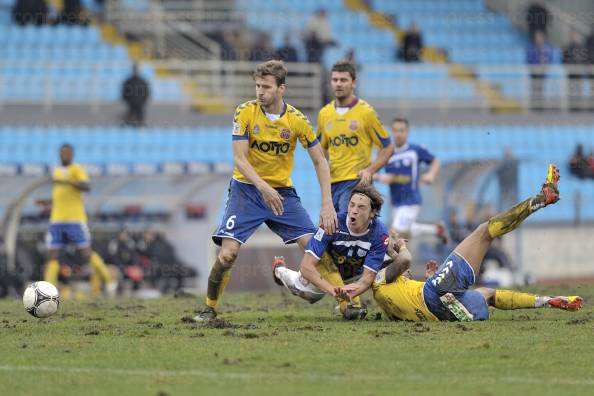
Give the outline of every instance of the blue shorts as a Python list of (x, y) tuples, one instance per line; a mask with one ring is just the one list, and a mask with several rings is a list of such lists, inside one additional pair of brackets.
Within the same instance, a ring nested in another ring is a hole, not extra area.
[(255, 186), (232, 179), (229, 190), (225, 213), (220, 226), (212, 237), (214, 243), (220, 246), (223, 238), (230, 238), (244, 244), (260, 225), (264, 223), (275, 233), (281, 237), (286, 244), (292, 243), (303, 236), (315, 233), (316, 229), (311, 221), (309, 216), (303, 207), (299, 198), (294, 188), (290, 187), (276, 189), (284, 199), (284, 211), (282, 215), (276, 216), (264, 201), (260, 193)]
[(332, 197), (333, 205), (337, 214), (343, 212), (347, 212), (351, 192), (355, 186), (359, 185), (359, 179), (354, 180), (350, 180), (333, 183), (331, 185), (331, 193)]
[(434, 275), (426, 281), (423, 291), (425, 303), (431, 312), (440, 320), (455, 321), (455, 317), (441, 302), (440, 297), (447, 293), (452, 293), (466, 308), (473, 316), (475, 320), (487, 320), (489, 316), (488, 306), (485, 299), (482, 294), (476, 291), (467, 289), (475, 283), (475, 275), (469, 263), (462, 257), (452, 252), (438, 268)]
[(48, 249), (59, 249), (64, 247), (69, 244), (73, 244), (78, 248), (85, 248), (90, 246), (91, 242), (91, 236), (87, 224), (83, 222), (84, 223), (50, 223), (48, 231), (46, 235), (46, 245)]

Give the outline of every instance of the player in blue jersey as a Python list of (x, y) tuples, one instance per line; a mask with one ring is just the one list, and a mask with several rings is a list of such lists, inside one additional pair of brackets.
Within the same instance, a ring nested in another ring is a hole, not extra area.
[[(294, 294), (312, 303), (319, 301), (326, 293), (336, 297), (336, 290), (342, 285), (356, 281), (363, 288), (369, 288), (373, 282), (378, 271), (382, 268), (389, 240), (388, 230), (377, 218), (383, 203), (381, 195), (374, 187), (358, 185), (351, 192), (347, 212), (338, 213), (338, 229), (331, 236), (321, 226), (308, 244), (298, 272), (286, 268), (283, 258), (277, 258), (273, 265), (273, 277), (278, 284), (286, 287)], [(364, 306), (350, 306), (338, 298), (343, 316), (347, 319), (364, 318), (367, 312)], [(324, 253), (328, 253), (333, 261), (319, 260)]]
[[(408, 142), (409, 130), (408, 120), (401, 118), (394, 118), (392, 125), (392, 129), (396, 147), (394, 153), (388, 161), (383, 175), (375, 175), (375, 179), (390, 186), (391, 203), (393, 207), (392, 216), (392, 230), (405, 239), (422, 235), (435, 235), (445, 244), (447, 240), (446, 231), (443, 224), (425, 224), (416, 222), (422, 200), (419, 188), (419, 181), (428, 184), (432, 184), (440, 170), (440, 161), (424, 147)], [(429, 170), (421, 175), (420, 171), (423, 163), (429, 165)]]
[[(378, 304), (391, 318), (400, 320), (465, 321), (489, 319), (489, 306), (505, 310), (535, 308), (555, 308), (573, 311), (581, 309), (584, 302), (580, 296), (539, 296), (527, 293), (508, 290), (498, 290), (486, 288), (469, 289), (475, 282), (475, 274), (478, 274), (485, 255), (493, 240), (516, 229), (528, 216), (545, 207), (556, 203), (559, 199), (558, 182), (560, 178), (558, 168), (550, 164), (546, 180), (539, 193), (494, 216), (479, 226), (457, 246), (438, 268), (428, 266), (427, 282), (418, 282), (401, 275), (410, 267), (411, 256), (404, 244), (393, 246), (391, 241), (388, 245), (388, 253), (393, 262), (379, 272), (372, 286), (375, 300)], [(356, 282), (334, 291), (340, 296), (347, 299), (360, 295), (364, 290)]]

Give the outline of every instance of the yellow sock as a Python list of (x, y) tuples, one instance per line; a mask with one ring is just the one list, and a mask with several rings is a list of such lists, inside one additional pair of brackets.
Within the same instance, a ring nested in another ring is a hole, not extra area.
[(97, 297), (101, 295), (102, 288), (102, 284), (101, 275), (98, 270), (97, 270), (93, 267), (92, 266), (89, 279), (90, 287), (92, 296)]
[(92, 251), (89, 261), (91, 266), (92, 270), (96, 271), (99, 276), (101, 281), (105, 283), (110, 283), (113, 281), (112, 276), (102, 258), (94, 251)]
[[(344, 282), (341, 275), (333, 261), (329, 253), (325, 252), (320, 259), (316, 265), (316, 269), (320, 274), (321, 277), (333, 285), (337, 287), (344, 286)], [(344, 313), (348, 305), (348, 301), (341, 299), (337, 298), (340, 308), (341, 313)], [(352, 299), (352, 305), (356, 307), (361, 307), (361, 302), (359, 296)]]
[(528, 199), (520, 203), (504, 212), (498, 214), (488, 220), (488, 230), (491, 237), (494, 238), (501, 236), (516, 229), (528, 216), (544, 206), (544, 198), (542, 194), (539, 194), (534, 197)]
[(206, 301), (206, 305), (212, 308), (216, 308), (219, 300), (223, 293), (223, 292), (227, 285), (230, 278), (231, 268), (225, 268), (222, 264), (217, 257), (217, 259), (211, 270), (208, 280), (207, 294)]
[(537, 300), (537, 296), (532, 294), (514, 291), (506, 290), (501, 290), (497, 289), (495, 292), (495, 299), (494, 307), (500, 309), (505, 310), (509, 310), (527, 308), (535, 308)]
[(44, 280), (51, 283), (57, 287), (58, 285), (58, 279), (60, 268), (60, 266), (58, 260), (53, 259), (47, 261), (44, 272)]

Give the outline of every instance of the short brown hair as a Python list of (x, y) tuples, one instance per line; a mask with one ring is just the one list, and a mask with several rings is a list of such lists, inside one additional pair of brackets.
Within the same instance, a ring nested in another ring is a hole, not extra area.
[(393, 119), (392, 124), (397, 123), (395, 122), (400, 122), (405, 124), (407, 128), (409, 127), (409, 123), (408, 119), (400, 117), (397, 117)]
[(348, 72), (353, 80), (356, 80), (356, 68), (353, 62), (345, 60), (344, 60), (336, 62), (332, 67), (331, 72)]
[(361, 194), (367, 196), (370, 200), (371, 205), (371, 209), (377, 211), (376, 217), (378, 216), (384, 202), (381, 193), (376, 190), (372, 185), (366, 186), (368, 185), (362, 186), (364, 185), (359, 184), (351, 191), (350, 198), (351, 198), (356, 194)]
[(255, 70), (253, 74), (253, 78), (261, 78), (265, 76), (269, 75), (274, 77), (278, 86), (285, 84), (285, 80), (288, 72), (283, 62), (279, 60), (270, 60), (265, 62), (258, 65)]

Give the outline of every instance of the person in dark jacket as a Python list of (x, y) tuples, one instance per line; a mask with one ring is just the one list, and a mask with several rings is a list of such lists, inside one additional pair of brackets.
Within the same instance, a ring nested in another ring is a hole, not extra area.
[(132, 75), (123, 83), (122, 90), (122, 98), (128, 106), (128, 111), (125, 116), (124, 119), (125, 124), (138, 127), (145, 125), (144, 117), (145, 115), (145, 107), (150, 95), (150, 88), (148, 82), (138, 74), (138, 66), (134, 63)]
[(285, 34), (284, 39), (283, 46), (276, 50), (275, 59), (281, 60), (285, 62), (298, 62), (298, 58), (297, 51), (291, 43), (289, 34)]
[(419, 31), (415, 22), (413, 21), (409, 28), (406, 32), (402, 41), (400, 52), (400, 58), (405, 62), (419, 62), (421, 59), (421, 54), (423, 47), (423, 40), (422, 35)]

